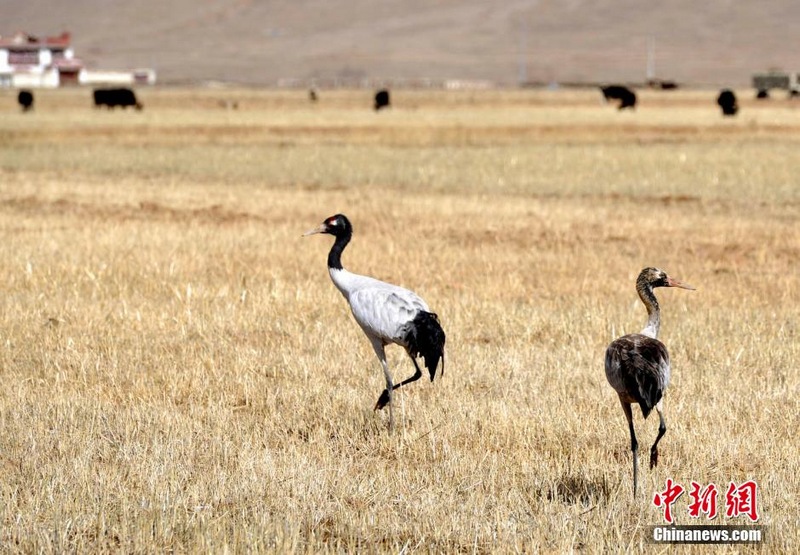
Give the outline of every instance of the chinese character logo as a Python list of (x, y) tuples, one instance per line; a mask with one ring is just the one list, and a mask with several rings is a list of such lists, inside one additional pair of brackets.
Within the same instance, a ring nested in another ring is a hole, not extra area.
[(726, 517), (733, 517), (745, 515), (752, 521), (756, 522), (759, 517), (757, 510), (757, 485), (752, 479), (737, 486), (731, 482), (726, 493)]
[(653, 504), (659, 508), (663, 507), (665, 520), (670, 524), (674, 522), (672, 511), (672, 506), (683, 493), (685, 489), (679, 484), (674, 484), (672, 480), (668, 478), (666, 482), (666, 489), (662, 492), (656, 493), (653, 499)]
[[(730, 518), (746, 516), (753, 522), (757, 522), (759, 518), (758, 507), (758, 487), (756, 482), (751, 479), (738, 485), (731, 481), (725, 495), (725, 517)], [(718, 513), (717, 505), (718, 489), (714, 483), (710, 483), (706, 486), (691, 480), (691, 488), (688, 492), (689, 502), (687, 511), (690, 518), (699, 518), (703, 515), (709, 520), (715, 519)], [(653, 505), (663, 510), (665, 519), (668, 524), (674, 524), (674, 515), (673, 506), (686, 489), (668, 477), (664, 491), (656, 492), (653, 498)]]
[(716, 484), (710, 483), (706, 488), (701, 488), (701, 485), (692, 480), (689, 494), (691, 501), (688, 508), (689, 515), (694, 518), (699, 518), (701, 513), (706, 515), (709, 520), (715, 519), (717, 512), (717, 493)]

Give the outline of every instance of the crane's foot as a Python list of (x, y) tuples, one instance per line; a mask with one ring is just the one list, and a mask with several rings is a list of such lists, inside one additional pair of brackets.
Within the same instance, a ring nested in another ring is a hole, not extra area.
[(373, 410), (379, 410), (383, 409), (386, 405), (390, 403), (390, 393), (388, 389), (384, 389), (377, 402)]
[(657, 448), (653, 448), (652, 450), (651, 448), (650, 461), (650, 470), (658, 465), (658, 452)]

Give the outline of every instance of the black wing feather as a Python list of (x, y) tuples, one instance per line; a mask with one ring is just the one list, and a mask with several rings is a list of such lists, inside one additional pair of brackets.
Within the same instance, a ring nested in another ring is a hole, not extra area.
[(431, 382), (434, 379), (439, 361), (442, 360), (442, 374), (444, 370), (444, 349), (446, 337), (444, 332), (435, 313), (420, 311), (415, 317), (406, 336), (407, 349), (410, 355), (414, 357), (423, 356), (425, 366), (429, 371)]
[(658, 340), (643, 335), (635, 334), (620, 338), (614, 342), (614, 355), (619, 366), (619, 372), (627, 394), (639, 404), (645, 419), (652, 410), (662, 397), (667, 384), (669, 368), (669, 357), (666, 347)]

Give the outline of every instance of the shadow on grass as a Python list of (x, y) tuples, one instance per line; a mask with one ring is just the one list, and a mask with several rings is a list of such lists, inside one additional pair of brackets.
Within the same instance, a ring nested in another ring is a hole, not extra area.
[(558, 501), (571, 504), (580, 503), (584, 505), (588, 505), (594, 502), (607, 500), (611, 497), (612, 489), (605, 477), (591, 479), (578, 475), (563, 475), (556, 483), (554, 488), (547, 493), (547, 499), (551, 501)]

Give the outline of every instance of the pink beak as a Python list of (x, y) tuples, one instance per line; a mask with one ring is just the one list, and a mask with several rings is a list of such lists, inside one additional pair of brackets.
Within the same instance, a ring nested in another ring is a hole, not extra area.
[(677, 287), (689, 290), (695, 290), (695, 288), (690, 285), (679, 280), (668, 277), (667, 280), (667, 287)]
[(315, 234), (321, 233), (327, 230), (327, 228), (325, 224), (324, 223), (319, 226), (313, 229), (307, 231), (301, 236), (307, 236)]

